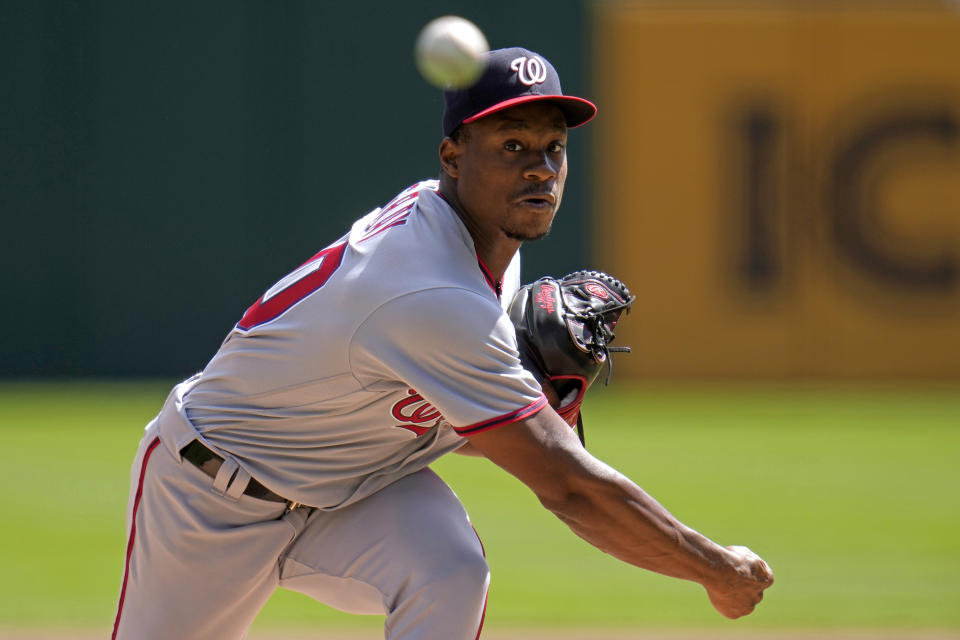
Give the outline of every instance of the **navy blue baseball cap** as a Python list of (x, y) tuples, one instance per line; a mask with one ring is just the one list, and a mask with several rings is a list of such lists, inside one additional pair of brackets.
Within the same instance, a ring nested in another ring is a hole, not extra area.
[(565, 116), (567, 126), (571, 128), (584, 124), (596, 116), (596, 105), (583, 98), (563, 94), (558, 74), (552, 64), (540, 55), (523, 48), (516, 47), (490, 51), (487, 55), (485, 71), (476, 83), (468, 88), (444, 91), (443, 136), (449, 136), (460, 124), (472, 122), (496, 112), (522, 104), (537, 101), (547, 101), (559, 107)]

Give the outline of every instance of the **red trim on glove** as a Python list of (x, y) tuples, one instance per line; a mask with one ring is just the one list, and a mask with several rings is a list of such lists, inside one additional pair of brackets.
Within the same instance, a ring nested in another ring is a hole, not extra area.
[(555, 409), (558, 414), (572, 427), (576, 426), (578, 417), (580, 412), (580, 408), (587, 389), (586, 379), (582, 376), (578, 375), (559, 375), (555, 376), (551, 376), (547, 379), (552, 383), (556, 380), (576, 380), (579, 384), (579, 391), (575, 399), (566, 405), (560, 406)]

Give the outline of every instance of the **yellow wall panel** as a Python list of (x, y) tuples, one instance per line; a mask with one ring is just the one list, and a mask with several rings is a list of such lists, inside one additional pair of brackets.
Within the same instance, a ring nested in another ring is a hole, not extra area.
[(684, 8), (664, 3), (606, 2), (595, 4), (595, 79), (600, 108), (595, 169), (598, 265), (623, 279), (639, 298), (632, 314), (622, 322), (618, 342), (634, 346), (634, 355), (618, 358), (618, 371), (652, 377), (781, 376), (842, 377), (960, 377), (960, 15), (938, 7), (866, 9), (794, 8), (802, 5), (710, 3), (709, 8)]

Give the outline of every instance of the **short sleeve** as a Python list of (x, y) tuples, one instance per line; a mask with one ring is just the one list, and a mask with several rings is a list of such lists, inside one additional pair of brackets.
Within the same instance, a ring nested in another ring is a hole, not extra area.
[(414, 390), (439, 410), (448, 423), (461, 435), (470, 435), (532, 416), (546, 406), (547, 402), (534, 378), (520, 364), (513, 325), (494, 299), (461, 288), (435, 288), (398, 297), (380, 307), (366, 319), (353, 336), (350, 346), (351, 369), (359, 382), (368, 388), (398, 382)]

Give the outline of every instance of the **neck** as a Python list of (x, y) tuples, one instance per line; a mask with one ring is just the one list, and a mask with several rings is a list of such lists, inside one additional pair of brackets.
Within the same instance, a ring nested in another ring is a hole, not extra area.
[(521, 241), (509, 238), (497, 226), (481, 225), (457, 197), (455, 181), (442, 173), (439, 192), (455, 211), (469, 232), (473, 241), (478, 258), (489, 272), (489, 276), (497, 282), (501, 281), (506, 270), (514, 256), (522, 244)]

